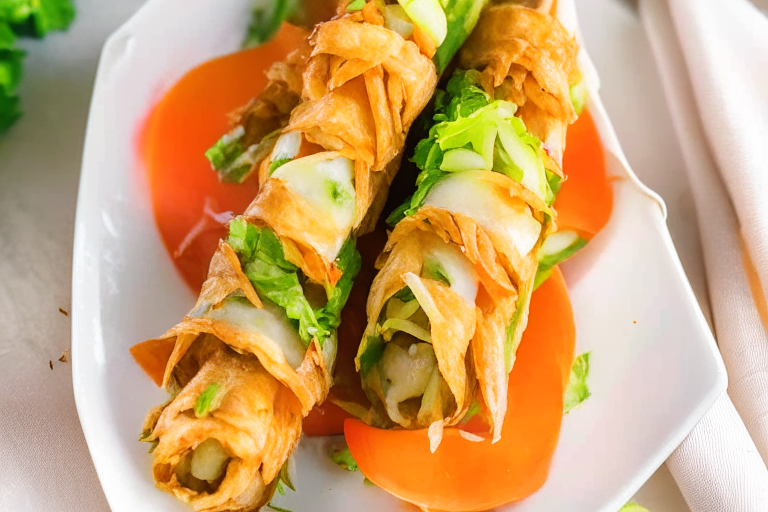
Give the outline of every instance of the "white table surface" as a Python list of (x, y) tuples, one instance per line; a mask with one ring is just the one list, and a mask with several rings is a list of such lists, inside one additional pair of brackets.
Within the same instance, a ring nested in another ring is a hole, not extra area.
[[(0, 139), (0, 510), (12, 512), (97, 512), (109, 510), (91, 462), (75, 410), (70, 363), (57, 361), (70, 344), (70, 321), (59, 309), (70, 310), (71, 262), (74, 215), (82, 147), (91, 92), (100, 50), (105, 38), (143, 4), (145, 0), (76, 0), (79, 16), (67, 34), (53, 34), (43, 41), (23, 41), (28, 54), (21, 93), (25, 115), (21, 121)], [(706, 287), (694, 210), (680, 156), (648, 43), (636, 13), (618, 0), (581, 0), (577, 2), (587, 47), (601, 75), (603, 99), (630, 162), (641, 179), (664, 197), (669, 208), (669, 228), (694, 289), (701, 302), (706, 305)], [(637, 494), (636, 499), (654, 512), (688, 512), (687, 506), (664, 465)]]

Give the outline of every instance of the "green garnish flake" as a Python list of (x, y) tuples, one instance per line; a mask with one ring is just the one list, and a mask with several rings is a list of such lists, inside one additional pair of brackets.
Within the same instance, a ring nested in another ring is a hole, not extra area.
[(452, 283), (450, 277), (442, 264), (436, 258), (428, 258), (424, 260), (423, 269), (423, 275), (424, 277), (438, 281), (450, 287)]
[(220, 387), (218, 383), (212, 383), (199, 395), (195, 403), (194, 410), (195, 416), (198, 418), (202, 418), (206, 416), (211, 412), (216, 409), (218, 405), (217, 402), (220, 402), (218, 394)]
[(284, 496), (285, 494), (283, 483), (279, 478), (276, 487), (276, 492)]
[(569, 91), (572, 104), (577, 115), (581, 115), (582, 112), (588, 100), (589, 91), (586, 84), (583, 80), (578, 83), (570, 87)]
[(152, 443), (148, 451), (149, 454), (152, 454), (155, 450), (159, 444), (159, 439), (155, 439)]
[(516, 330), (527, 302), (529, 295), (520, 290), (516, 304), (516, 308), (509, 325), (506, 331), (504, 351), (505, 351), (505, 367), (507, 375), (511, 371), (514, 355), (514, 347)]
[(590, 351), (576, 357), (573, 363), (564, 395), (564, 413), (566, 414), (586, 400), (591, 394), (587, 384), (587, 380), (589, 373), (589, 365)]
[(650, 512), (648, 509), (636, 503), (629, 502), (620, 509), (619, 512)]
[(335, 203), (341, 205), (353, 199), (351, 194), (344, 188), (344, 185), (336, 181), (331, 180), (327, 180), (326, 185), (328, 189), (328, 194)]
[(359, 467), (353, 458), (350, 451), (348, 447), (344, 448), (345, 449), (338, 450), (331, 454), (331, 458), (333, 461), (335, 463), (345, 470), (352, 472), (358, 471)]
[(394, 294), (393, 296), (398, 299), (404, 302), (409, 302), (415, 300), (415, 296), (410, 288), (406, 286)]
[(385, 343), (380, 335), (375, 336), (367, 336), (365, 350), (360, 356), (360, 371), (363, 376), (367, 375), (370, 370), (375, 366), (382, 357), (385, 347)]
[(264, 5), (260, 2), (258, 7), (254, 8), (251, 21), (243, 47), (247, 48), (260, 45), (272, 39), (284, 21), (296, 12), (299, 5), (298, 0), (274, 0)]
[(292, 512), (291, 510), (279, 507), (270, 502), (268, 505), (269, 509), (273, 510), (275, 512)]
[(458, 50), (463, 44), (476, 25), (482, 11), (487, 4), (489, 0), (440, 0), (446, 17), (447, 25), (447, 35), (438, 48), (433, 58), (439, 75), (443, 73)]
[(368, 486), (374, 486), (375, 488), (376, 484), (373, 481), (366, 477), (365, 476), (363, 483)]
[(575, 254), (587, 244), (587, 240), (577, 236), (574, 242), (562, 250), (554, 254), (539, 255), (539, 264), (534, 282), (534, 291), (548, 279), (551, 275), (555, 266), (571, 257)]
[(353, 0), (347, 7), (347, 12), (352, 12), (362, 10), (366, 3), (366, 0)]
[(282, 166), (291, 161), (291, 159), (289, 158), (281, 158), (283, 159), (278, 159), (272, 162), (269, 167), (269, 173), (270, 175), (277, 169)]
[(261, 298), (268, 299), (283, 308), (305, 344), (309, 345), (313, 338), (317, 338), (322, 348), (325, 341), (339, 325), (341, 312), (349, 296), (353, 282), (361, 267), (361, 259), (352, 239), (347, 239), (335, 261), (336, 267), (343, 273), (336, 285), (328, 289), (328, 302), (321, 308), (314, 310), (305, 295), (301, 284), (303, 277), (300, 269), (285, 259), (282, 244), (274, 232), (267, 228), (259, 228), (240, 218), (231, 221), (228, 242), (239, 256), (244, 272)]

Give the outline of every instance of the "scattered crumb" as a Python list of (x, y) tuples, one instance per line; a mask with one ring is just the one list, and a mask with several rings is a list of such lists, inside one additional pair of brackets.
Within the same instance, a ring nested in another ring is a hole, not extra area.
[(636, 319), (634, 322), (633, 320), (633, 324), (637, 324), (637, 323)]
[(62, 308), (59, 308), (59, 312), (64, 315), (67, 316), (69, 315), (67, 311)]
[(64, 363), (68, 362), (68, 350), (65, 350), (61, 355), (59, 359), (60, 362), (64, 362)]
[(49, 360), (49, 366), (52, 371), (53, 369), (53, 365), (52, 360)]

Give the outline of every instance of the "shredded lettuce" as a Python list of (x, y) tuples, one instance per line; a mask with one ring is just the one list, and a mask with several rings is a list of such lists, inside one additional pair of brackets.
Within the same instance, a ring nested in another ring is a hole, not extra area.
[(269, 168), (269, 173), (270, 175), (277, 169), (283, 165), (291, 161), (293, 159), (287, 158), (284, 158), (273, 161), (270, 165)]
[(345, 470), (352, 472), (358, 471), (359, 468), (351, 454), (351, 453), (348, 447), (343, 448), (345, 449), (338, 450), (331, 454), (331, 458), (333, 461), (335, 463)]
[(450, 287), (453, 283), (444, 267), (437, 258), (432, 257), (425, 259), (423, 266), (423, 276), (427, 278), (439, 281)]
[[(280, 133), (279, 129), (267, 135), (257, 144), (245, 148), (245, 128), (239, 126), (223, 136), (210, 148), (204, 154), (209, 161), (213, 170), (217, 171), (222, 182), (229, 183), (241, 183), (247, 179), (254, 168), (254, 164), (266, 158), (270, 153)], [(269, 173), (288, 161), (273, 162)]]
[(278, 30), (283, 21), (296, 12), (299, 5), (299, 0), (274, 0), (271, 2), (259, 2), (258, 6), (254, 8), (250, 25), (243, 46), (247, 48), (260, 45), (272, 39)]
[(446, 20), (446, 36), (439, 46), (433, 58), (439, 75), (443, 73), (455, 54), (475, 27), (480, 15), (488, 0), (440, 0), (442, 5)]
[(367, 336), (365, 350), (359, 357), (361, 374), (364, 376), (372, 369), (381, 358), (386, 344), (385, 343), (380, 335), (374, 336)]
[(231, 221), (228, 241), (240, 258), (245, 273), (260, 296), (271, 301), (285, 309), (287, 316), (297, 329), (302, 339), (307, 345), (316, 337), (322, 348), (325, 341), (339, 325), (341, 312), (351, 290), (353, 281), (360, 269), (360, 257), (351, 238), (345, 243), (335, 261), (337, 268), (342, 272), (342, 276), (335, 286), (327, 286), (328, 302), (322, 308), (313, 309), (303, 292), (301, 271), (297, 267), (285, 259), (282, 244), (274, 233), (269, 228), (259, 228), (240, 218)]
[(504, 345), (505, 355), (505, 366), (507, 374), (511, 371), (514, 356), (513, 349), (515, 334), (520, 319), (529, 299), (529, 295), (520, 290), (516, 304), (516, 308), (506, 332), (505, 347)]
[(512, 103), (502, 100), (493, 100), (478, 85), (478, 71), (459, 71), (449, 80), (445, 92), (436, 96), (434, 123), (429, 132), (429, 136), (418, 143), (412, 160), (421, 171), (416, 181), (417, 189), (413, 196), (389, 216), (386, 222), (392, 226), (407, 216), (413, 215), (421, 206), (432, 188), (449, 173), (467, 170), (485, 170), (499, 172), (508, 176), (538, 195), (550, 206), (555, 200), (555, 188), (559, 188), (559, 177), (551, 178), (544, 166), (540, 140), (527, 131), (522, 120), (514, 116), (517, 107)]
[(650, 512), (648, 509), (636, 503), (630, 502), (621, 508), (619, 512)]
[(292, 512), (291, 510), (279, 507), (270, 502), (267, 506), (270, 509), (275, 512)]
[(582, 112), (587, 102), (588, 98), (588, 89), (586, 84), (583, 80), (578, 83), (570, 87), (569, 94), (570, 92), (570, 98), (575, 110), (577, 115), (581, 115)]
[(194, 406), (194, 413), (197, 418), (201, 418), (206, 416), (211, 412), (216, 409), (219, 398), (218, 393), (220, 386), (216, 383), (211, 383), (198, 397)]
[(562, 233), (554, 233), (546, 240), (539, 253), (538, 258), (539, 264), (534, 283), (534, 290), (546, 281), (551, 275), (555, 266), (564, 261), (572, 256), (587, 244), (586, 240), (573, 233), (573, 239), (564, 247), (560, 247), (554, 252), (547, 252), (548, 240)]
[(448, 25), (445, 11), (439, 0), (398, 0), (398, 3), (403, 7), (409, 18), (425, 32), (434, 42), (436, 46), (440, 46), (446, 39), (448, 32)]
[(589, 365), (590, 351), (576, 357), (573, 363), (564, 395), (564, 413), (566, 414), (586, 400), (591, 394), (587, 384), (587, 380), (589, 373)]
[(406, 286), (392, 296), (404, 302), (410, 302), (416, 300), (415, 296), (409, 287)]
[(366, 3), (366, 0), (353, 0), (347, 7), (347, 12), (352, 12), (362, 10)]

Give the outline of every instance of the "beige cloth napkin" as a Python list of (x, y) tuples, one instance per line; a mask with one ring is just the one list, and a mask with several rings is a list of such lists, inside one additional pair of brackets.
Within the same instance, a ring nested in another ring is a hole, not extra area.
[(746, 0), (640, 0), (640, 12), (655, 55), (689, 175), (700, 226), (715, 334), (729, 374), (728, 396), (723, 396), (667, 462), (692, 512), (753, 512), (768, 510), (768, 357), (768, 311), (764, 305), (768, 281), (768, 90), (768, 19)]

